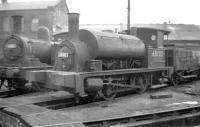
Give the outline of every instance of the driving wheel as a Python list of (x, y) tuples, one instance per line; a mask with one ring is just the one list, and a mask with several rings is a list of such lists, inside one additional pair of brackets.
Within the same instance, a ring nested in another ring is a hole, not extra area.
[(100, 97), (104, 98), (106, 100), (113, 100), (116, 96), (117, 93), (116, 90), (115, 86), (114, 86), (110, 84), (108, 85), (104, 85), (103, 89), (99, 91), (99, 93)]

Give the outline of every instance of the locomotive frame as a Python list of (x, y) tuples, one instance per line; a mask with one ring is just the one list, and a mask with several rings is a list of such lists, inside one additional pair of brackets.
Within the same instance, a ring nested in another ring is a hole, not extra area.
[[(140, 93), (148, 89), (146, 88), (153, 87), (154, 83), (153, 82), (155, 77), (157, 77), (158, 73), (162, 75), (162, 74), (166, 74), (159, 78), (163, 81), (163, 83), (161, 87), (165, 86), (164, 81), (166, 81), (166, 77), (170, 77), (173, 71), (173, 67), (165, 67), (161, 68), (151, 68), (129, 69), (125, 69), (108, 71), (90, 72), (81, 72), (77, 73), (69, 72), (47, 71), (36, 71), (28, 72), (27, 75), (26, 80), (27, 78), (30, 82), (39, 83), (44, 83), (43, 87), (44, 87), (62, 90), (66, 90), (71, 93), (75, 95), (83, 97), (86, 96), (91, 95), (95, 96), (98, 94), (102, 94), (99, 96), (101, 96), (105, 99), (113, 99), (116, 95), (117, 92), (121, 92), (131, 90), (135, 90)], [(103, 93), (98, 93), (101, 88)]]

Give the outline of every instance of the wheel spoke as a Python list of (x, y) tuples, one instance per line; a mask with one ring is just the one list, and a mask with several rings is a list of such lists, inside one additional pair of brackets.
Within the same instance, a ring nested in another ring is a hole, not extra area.
[(5, 80), (3, 79), (1, 79), (0, 88), (1, 89), (3, 85)]
[(9, 81), (5, 79), (1, 79), (0, 88), (0, 90), (10, 90), (11, 89), (9, 83)]
[(6, 90), (19, 89), (24, 88), (25, 84), (26, 84), (25, 80), (17, 79), (1, 79), (0, 88), (2, 90)]
[(104, 98), (106, 100), (113, 100), (115, 97), (117, 93), (115, 90), (116, 90), (114, 86), (112, 85), (105, 85), (103, 89), (100, 91), (99, 92), (100, 97)]

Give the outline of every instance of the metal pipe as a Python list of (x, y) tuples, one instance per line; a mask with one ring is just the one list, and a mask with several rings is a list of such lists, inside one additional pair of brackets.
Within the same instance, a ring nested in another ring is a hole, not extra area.
[(7, 0), (1, 0), (1, 4), (6, 4), (7, 2)]
[(130, 29), (130, 0), (128, 0), (128, 9), (127, 7), (128, 11), (127, 22), (127, 29), (129, 35), (130, 31), (129, 33)]

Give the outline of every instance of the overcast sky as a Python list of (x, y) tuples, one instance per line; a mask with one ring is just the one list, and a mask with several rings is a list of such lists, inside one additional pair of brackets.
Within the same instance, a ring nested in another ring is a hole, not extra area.
[[(131, 24), (135, 24), (135, 23), (139, 24), (144, 23), (158, 23), (169, 22), (173, 23), (194, 24), (200, 24), (200, 18), (199, 14), (200, 10), (200, 0), (131, 0)], [(115, 24), (126, 23), (127, 21), (127, 0), (66, 0), (68, 7), (70, 12), (77, 12), (81, 14), (80, 17), (80, 23), (83, 24)], [(8, 0), (8, 2), (12, 2), (27, 1), (27, 0)], [(30, 1), (42, 1), (40, 0), (28, 0)]]

